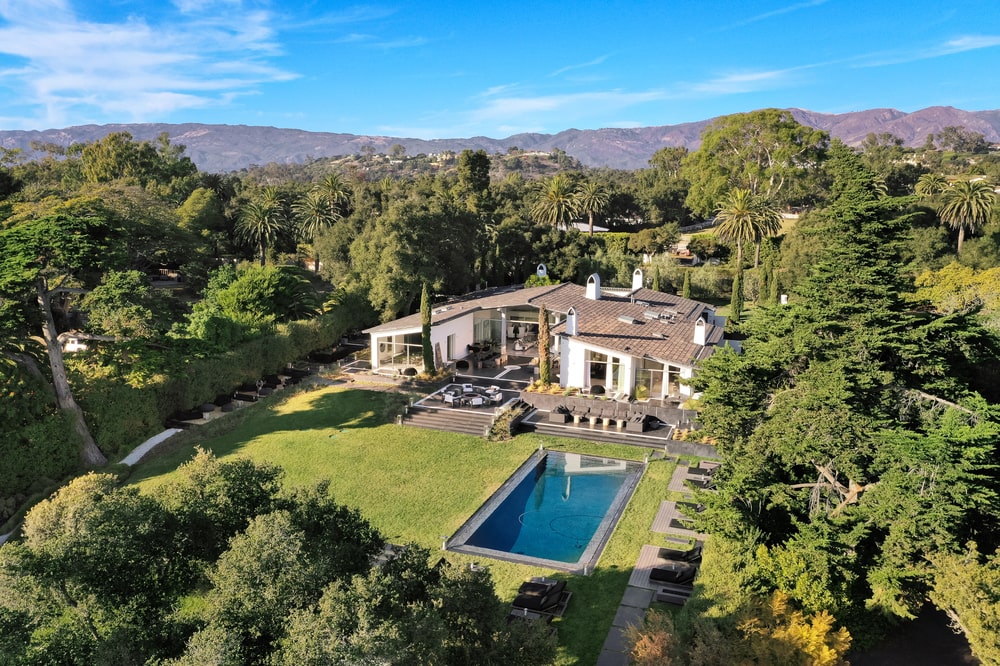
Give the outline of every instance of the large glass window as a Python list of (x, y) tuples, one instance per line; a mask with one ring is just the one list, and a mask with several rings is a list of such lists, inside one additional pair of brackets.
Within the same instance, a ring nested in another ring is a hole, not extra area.
[(501, 342), (502, 321), (499, 317), (495, 319), (491, 318), (476, 319), (474, 322), (474, 343), (479, 344), (488, 344), (497, 345)]
[(422, 342), (420, 333), (410, 333), (410, 334), (387, 336), (378, 339), (378, 366), (422, 367), (423, 362), (422, 353)]
[(643, 359), (641, 365), (636, 371), (636, 377), (634, 391), (634, 395), (638, 400), (655, 399), (663, 398), (664, 374), (663, 364), (647, 359)]

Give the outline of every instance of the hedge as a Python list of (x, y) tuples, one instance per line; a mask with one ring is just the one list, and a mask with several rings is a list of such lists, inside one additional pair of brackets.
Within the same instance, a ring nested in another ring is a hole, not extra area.
[(277, 325), (274, 332), (241, 344), (232, 350), (212, 357), (187, 359), (181, 371), (142, 387), (135, 387), (118, 378), (88, 379), (77, 395), (99, 447), (110, 457), (129, 450), (163, 429), (164, 422), (172, 415), (211, 401), (218, 395), (231, 393), (240, 384), (254, 381), (264, 375), (276, 373), (289, 363), (315, 350), (331, 348), (355, 323), (349, 313), (334, 310), (316, 318)]

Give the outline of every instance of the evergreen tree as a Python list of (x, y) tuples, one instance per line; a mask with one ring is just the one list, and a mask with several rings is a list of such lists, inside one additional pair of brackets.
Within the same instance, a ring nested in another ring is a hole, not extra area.
[(551, 384), (550, 344), (551, 346), (548, 310), (543, 306), (539, 309), (538, 322), (539, 329), (538, 336), (539, 358), (539, 379), (542, 384)]
[(432, 310), (427, 281), (422, 286), (420, 308), (422, 327), (422, 354), (424, 367), (424, 371), (429, 374), (435, 371), (434, 355), (431, 337)]
[(744, 304), (743, 286), (742, 282), (743, 274), (743, 270), (738, 270), (733, 278), (730, 306), (730, 321), (735, 326), (739, 325), (742, 315)]
[(691, 298), (691, 283), (690, 270), (685, 270), (684, 274), (684, 278), (682, 288), (682, 297), (689, 299)]

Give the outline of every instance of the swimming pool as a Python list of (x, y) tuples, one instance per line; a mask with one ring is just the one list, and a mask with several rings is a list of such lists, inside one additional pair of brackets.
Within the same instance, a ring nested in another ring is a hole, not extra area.
[(614, 527), (645, 469), (642, 463), (570, 453), (541, 451), (534, 454), (512, 476), (446, 543), (446, 549), (562, 570), (586, 573), (592, 571)]

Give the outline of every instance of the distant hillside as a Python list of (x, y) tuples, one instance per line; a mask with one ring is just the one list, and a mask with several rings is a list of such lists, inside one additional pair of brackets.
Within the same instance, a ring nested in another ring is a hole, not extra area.
[[(0, 147), (20, 148), (29, 153), (32, 141), (62, 145), (96, 140), (112, 132), (128, 131), (138, 140), (151, 140), (166, 131), (173, 143), (186, 145), (187, 153), (202, 171), (227, 172), (272, 162), (296, 163), (319, 157), (358, 154), (368, 145), (377, 153), (389, 153), (393, 144), (401, 144), (409, 155), (481, 148), (489, 153), (504, 152), (513, 146), (527, 151), (550, 151), (557, 147), (586, 165), (628, 169), (644, 168), (655, 150), (668, 146), (684, 146), (694, 150), (709, 119), (685, 124), (641, 128), (585, 130), (570, 129), (556, 134), (520, 134), (501, 139), (482, 137), (431, 140), (318, 132), (269, 127), (192, 124), (142, 124), (90, 125), (43, 131), (0, 131)], [(984, 135), (987, 142), (1000, 143), (1000, 110), (971, 112), (949, 107), (931, 107), (907, 114), (893, 109), (878, 109), (841, 114), (824, 114), (798, 109), (791, 110), (798, 122), (822, 129), (852, 145), (858, 145), (868, 133), (889, 132), (903, 139), (908, 146), (921, 146), (928, 135), (949, 126), (961, 126)]]

